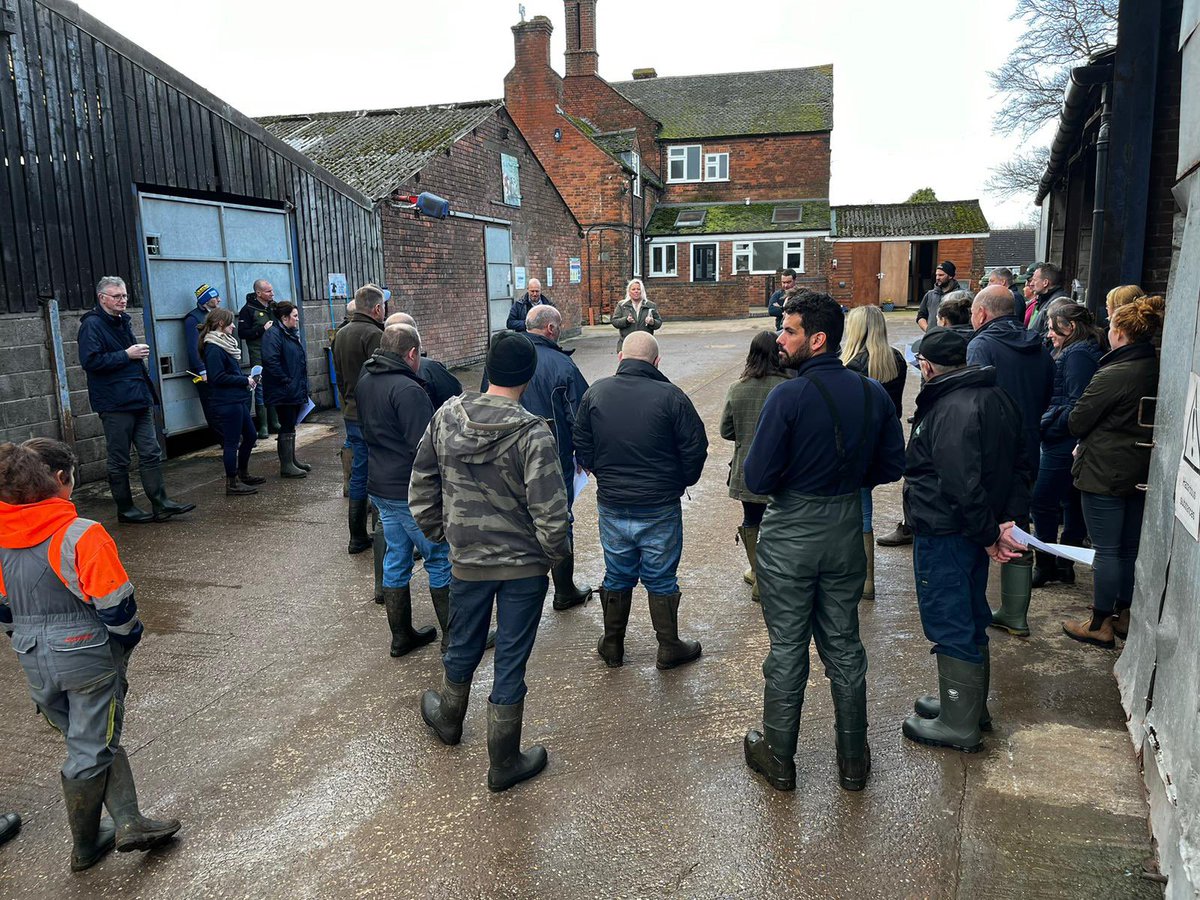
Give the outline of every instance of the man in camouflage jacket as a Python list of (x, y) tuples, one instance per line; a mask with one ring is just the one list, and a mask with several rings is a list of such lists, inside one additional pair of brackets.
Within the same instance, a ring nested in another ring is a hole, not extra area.
[(421, 702), (423, 716), (445, 744), (457, 744), (460, 739), (472, 677), (483, 655), (494, 602), (498, 609), (493, 686), (488, 705), (489, 788), (498, 792), (539, 773), (546, 763), (546, 749), (536, 745), (526, 752), (520, 749), (526, 666), (535, 639), (552, 567), (569, 551), (567, 498), (555, 440), (545, 420), (525, 410), (519, 402), (538, 364), (534, 345), (525, 334), (503, 331), (494, 338), (486, 360), (488, 391), (452, 398), (436, 412), (422, 440), (413, 465), (407, 502), (415, 521), (429, 540), (449, 542), (451, 563), (450, 636), (441, 691), (426, 691)]

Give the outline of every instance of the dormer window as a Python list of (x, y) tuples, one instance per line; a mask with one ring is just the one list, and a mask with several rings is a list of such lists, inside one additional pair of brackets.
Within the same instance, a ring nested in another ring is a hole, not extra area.
[(772, 218), (772, 224), (797, 224), (801, 222), (802, 214), (802, 207), (798, 206), (778, 206), (773, 209)]
[(675, 227), (697, 227), (703, 225), (707, 211), (703, 209), (691, 209), (681, 211), (677, 216), (675, 223)]

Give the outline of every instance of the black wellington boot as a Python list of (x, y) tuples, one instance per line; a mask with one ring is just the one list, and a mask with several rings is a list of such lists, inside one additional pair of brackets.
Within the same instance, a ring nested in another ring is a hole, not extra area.
[(448, 585), (440, 588), (430, 587), (431, 600), (441, 633), (440, 649), (442, 654), (447, 652), (449, 640), (449, 630), (450, 587)]
[(469, 699), (471, 680), (464, 683), (451, 682), (443, 672), (442, 686), (440, 691), (428, 690), (423, 693), (420, 704), (423, 719), (435, 732), (442, 743), (451, 746), (456, 745), (461, 741), (463, 725)]
[(490, 763), (487, 780), (489, 790), (495, 792), (504, 791), (521, 782), (537, 775), (545, 768), (548, 760), (547, 752), (542, 745), (534, 745), (524, 752), (520, 748), (523, 719), (523, 701), (512, 705), (499, 705), (488, 702), (488, 729), (487, 740)]
[(195, 510), (195, 504), (174, 502), (167, 495), (161, 465), (142, 466), (139, 471), (144, 489), (153, 506), (155, 520), (160, 521)]
[(937, 719), (925, 719), (913, 714), (904, 721), (902, 731), (910, 740), (934, 746), (942, 746), (968, 753), (978, 752), (982, 747), (979, 723), (985, 699), (985, 677), (983, 664), (969, 663), (940, 653), (937, 657), (939, 682), (940, 710)]
[(226, 495), (245, 495), (258, 493), (257, 488), (241, 482), (237, 476), (226, 476), (226, 487), (225, 491)]
[(755, 729), (750, 729), (744, 737), (744, 753), (747, 766), (762, 776), (770, 786), (779, 791), (794, 791), (796, 786), (796, 774), (794, 758), (790, 756), (779, 756), (763, 733)]
[(21, 827), (22, 821), (18, 813), (0, 813), (0, 844), (5, 843), (17, 835)]
[(689, 640), (681, 640), (678, 635), (678, 611), (681, 595), (679, 591), (669, 595), (648, 594), (650, 613), (654, 629), (658, 638), (659, 646), (656, 665), (659, 670), (670, 669), (694, 661), (700, 657), (702, 650), (700, 642)]
[(390, 652), (391, 657), (400, 657), (435, 640), (437, 636), (436, 628), (430, 627), (415, 630), (412, 625), (411, 589), (407, 586), (402, 588), (384, 588), (384, 603), (392, 638)]
[(118, 521), (127, 524), (146, 524), (154, 521), (154, 516), (137, 507), (134, 503), (130, 482), (127, 474), (121, 476), (109, 475), (110, 490), (118, 511)]
[(369, 501), (365, 498), (360, 500), (350, 499), (348, 509), (348, 526), (350, 538), (348, 546), (348, 554), (355, 555), (364, 552), (371, 548), (373, 541), (366, 528)]
[(843, 688), (833, 689), (833, 699), (835, 711), (835, 727), (836, 749), (839, 772), (839, 782), (842, 788), (849, 791), (861, 791), (865, 786), (871, 767), (870, 749), (867, 740), (867, 725), (865, 688), (859, 692)]
[[(984, 659), (984, 703), (979, 725), (981, 731), (989, 732), (993, 730), (993, 723), (987, 704), (987, 694), (990, 689), (990, 644), (977, 645)], [(925, 719), (936, 719), (940, 712), (940, 698), (933, 695), (925, 695), (917, 700), (914, 704), (915, 713)]]
[(73, 846), (70, 866), (72, 871), (82, 871), (94, 865), (114, 846), (116, 829), (111, 819), (100, 820), (108, 775), (107, 771), (85, 779), (69, 779), (63, 776), (61, 780), (68, 820), (73, 839)]
[(597, 651), (608, 667), (620, 667), (623, 663), (624, 639), (632, 604), (632, 589), (620, 591), (611, 591), (601, 587), (600, 594), (603, 615), (604, 633), (597, 646)]
[(1032, 574), (1031, 588), (1036, 589), (1061, 580), (1059, 574), (1058, 559), (1051, 554), (1040, 550), (1034, 550), (1034, 566)]
[(384, 534), (381, 520), (377, 518), (373, 534), (373, 543), (372, 547), (373, 553), (374, 581), (374, 602), (380, 604), (384, 603), (383, 583), (384, 561), (387, 550), (387, 544)]
[(552, 569), (552, 574), (554, 587), (553, 608), (558, 611), (563, 611), (585, 603), (594, 590), (591, 585), (577, 586), (574, 581), (574, 556), (571, 552)]
[(113, 762), (109, 771), (104, 800), (116, 826), (116, 847), (119, 852), (144, 851), (166, 842), (180, 829), (182, 823), (178, 819), (156, 820), (145, 817), (140, 812), (133, 776), (125, 749), (119, 747), (114, 750)]

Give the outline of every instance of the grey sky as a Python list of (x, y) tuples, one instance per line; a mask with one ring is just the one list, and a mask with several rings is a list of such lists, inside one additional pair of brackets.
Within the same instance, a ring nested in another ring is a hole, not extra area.
[[(1013, 4), (1005, 0), (847, 0), (833, 3), (808, 0), (758, 0), (697, 4), (641, 0), (599, 0), (597, 42), (600, 73), (610, 80), (627, 80), (634, 67), (654, 66), (660, 76), (712, 73), (835, 64), (835, 99), (831, 198), (834, 203), (899, 202), (917, 187), (932, 186), (940, 199), (980, 198), (993, 228), (1011, 225), (1035, 212), (1024, 202), (1000, 203), (982, 191), (991, 166), (1017, 149), (1013, 140), (992, 135), (992, 120), (1000, 111), (986, 72), (997, 67), (1021, 32), (1008, 18)], [(342, 0), (335, 4), (303, 0), (222, 0), (148, 7), (140, 0), (79, 0), (79, 5), (249, 115), (417, 105), (502, 97), (504, 76), (514, 61), (510, 27), (519, 20), (518, 3), (505, 0), (444, 0), (434, 3), (382, 3), (375, 0)], [(559, 0), (525, 0), (526, 18), (547, 14), (555, 25), (552, 64), (563, 71), (563, 3)]]

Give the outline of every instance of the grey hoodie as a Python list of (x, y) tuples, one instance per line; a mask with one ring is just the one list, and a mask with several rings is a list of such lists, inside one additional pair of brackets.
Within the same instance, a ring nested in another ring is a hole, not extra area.
[(509, 399), (469, 391), (450, 400), (436, 412), (419, 446), (412, 470), (408, 500), (411, 513), (424, 534), (432, 540), (449, 542), (453, 575), (467, 581), (508, 580), (543, 575), (568, 553), (568, 509), (565, 488), (554, 439), (547, 423)]

